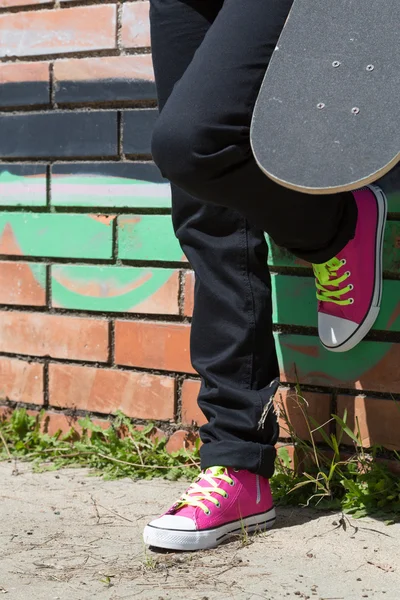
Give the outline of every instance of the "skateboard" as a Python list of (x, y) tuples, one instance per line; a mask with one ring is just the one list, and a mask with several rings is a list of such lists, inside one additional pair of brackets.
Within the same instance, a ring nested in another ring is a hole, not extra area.
[(400, 159), (400, 0), (295, 0), (266, 72), (253, 113), (251, 128), (251, 143), (254, 156), (259, 166), (266, 175), (285, 187), (309, 194), (329, 194), (356, 189), (375, 181), (392, 169)]

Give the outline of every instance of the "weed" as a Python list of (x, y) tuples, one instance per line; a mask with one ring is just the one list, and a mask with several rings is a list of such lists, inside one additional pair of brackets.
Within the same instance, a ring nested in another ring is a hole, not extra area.
[[(283, 407), (281, 407), (281, 416), (301, 463), (301, 468), (292, 464), (287, 448), (281, 447), (278, 451), (278, 463), (277, 472), (271, 481), (275, 501), (280, 504), (312, 506), (325, 509), (339, 509), (356, 517), (391, 513), (400, 519), (400, 481), (397, 475), (391, 472), (386, 465), (376, 459), (381, 447), (375, 446), (367, 453), (363, 447), (358, 421), (356, 420), (357, 435), (347, 425), (347, 414), (346, 410), (342, 418), (332, 414), (332, 420), (336, 425), (336, 434), (329, 434), (324, 430), (327, 423), (320, 425), (307, 413), (307, 403), (298, 385), (296, 391), (296, 402), (301, 411), (309, 433), (309, 441), (302, 440), (296, 434)], [(353, 453), (348, 457), (348, 449), (343, 449), (342, 442), (345, 433), (354, 443)], [(316, 431), (322, 438), (325, 448), (318, 446), (315, 440)]]
[[(294, 465), (286, 447), (279, 448), (276, 473), (271, 480), (271, 484), (276, 504), (313, 506), (319, 508), (341, 510), (356, 517), (384, 514), (395, 520), (400, 520), (400, 478), (389, 470), (386, 465), (376, 459), (381, 447), (374, 447), (367, 452), (363, 448), (359, 426), (355, 435), (347, 424), (347, 413), (341, 418), (334, 414), (331, 419), (336, 425), (336, 434), (328, 434), (325, 430), (325, 424), (320, 425), (307, 413), (307, 403), (297, 385), (296, 401), (305, 420), (309, 434), (309, 441), (300, 440), (291, 424), (285, 410), (281, 407), (281, 416), (293, 444), (300, 464)], [(166, 451), (166, 439), (152, 439), (154, 428), (151, 423), (142, 431), (136, 430), (129, 418), (118, 411), (110, 427), (104, 430), (86, 417), (78, 422), (83, 431), (79, 438), (73, 428), (65, 435), (60, 431), (53, 435), (43, 433), (44, 410), (37, 416), (30, 416), (25, 409), (15, 409), (9, 421), (0, 421), (0, 460), (18, 459), (32, 461), (35, 471), (52, 470), (70, 466), (83, 466), (92, 468), (94, 473), (109, 479), (124, 477), (147, 479), (158, 477), (173, 480), (184, 478), (192, 479), (199, 474), (199, 442), (192, 452), (183, 449), (171, 454)], [(345, 434), (351, 439), (354, 445), (353, 454), (348, 455), (348, 448), (343, 448), (342, 441)], [(241, 539), (244, 546), (249, 543), (247, 531), (242, 527)], [(323, 441), (323, 447), (316, 443), (315, 435), (318, 431)], [(399, 462), (400, 454), (394, 453)]]
[(58, 469), (62, 467), (84, 466), (92, 468), (107, 479), (126, 477), (145, 479), (160, 477), (171, 480), (192, 477), (199, 472), (198, 452), (199, 446), (191, 453), (183, 449), (173, 453), (168, 453), (165, 447), (166, 439), (152, 439), (153, 425), (149, 424), (143, 431), (138, 431), (132, 424), (130, 419), (118, 412), (110, 427), (106, 431), (86, 417), (77, 422), (83, 430), (79, 438), (73, 428), (65, 435), (60, 431), (52, 435), (43, 432), (44, 410), (37, 416), (30, 416), (24, 408), (14, 410), (9, 421), (0, 422), (0, 460), (12, 457), (32, 461), (35, 471)]

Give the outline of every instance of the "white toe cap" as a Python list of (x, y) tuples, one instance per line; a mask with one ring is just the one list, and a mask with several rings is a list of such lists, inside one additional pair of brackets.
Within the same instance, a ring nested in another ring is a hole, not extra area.
[(191, 531), (196, 530), (196, 524), (193, 520), (189, 518), (176, 515), (164, 515), (159, 518), (152, 521), (149, 525), (156, 528), (172, 530)]
[(359, 326), (358, 324), (352, 321), (324, 313), (318, 313), (318, 330), (320, 339), (323, 345), (329, 348), (336, 348), (340, 346), (352, 337)]

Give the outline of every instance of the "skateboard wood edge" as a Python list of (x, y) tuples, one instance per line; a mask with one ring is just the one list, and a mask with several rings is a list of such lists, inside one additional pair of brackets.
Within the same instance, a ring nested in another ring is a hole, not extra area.
[(397, 165), (400, 161), (400, 152), (388, 163), (380, 170), (362, 179), (343, 185), (327, 187), (328, 188), (310, 188), (302, 186), (280, 179), (267, 171), (259, 161), (253, 148), (253, 144), (251, 144), (254, 156), (257, 164), (263, 173), (276, 183), (288, 189), (295, 191), (312, 195), (328, 195), (338, 193), (353, 191), (361, 188), (367, 185), (374, 183), (379, 179), (385, 175)]

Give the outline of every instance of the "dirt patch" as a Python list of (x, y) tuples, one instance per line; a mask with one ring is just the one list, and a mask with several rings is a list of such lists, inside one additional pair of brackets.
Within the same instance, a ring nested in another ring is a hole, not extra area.
[(166, 508), (186, 488), (183, 482), (117, 480), (107, 481), (89, 475), (85, 469), (71, 469), (34, 475), (28, 465), (17, 464), (17, 475), (13, 464), (0, 462), (0, 597), (11, 600), (130, 600), (138, 598), (145, 600), (218, 600), (229, 598), (236, 600), (282, 600), (286, 599), (345, 600), (379, 599), (399, 600), (400, 576), (400, 525), (387, 526), (374, 519), (341, 521), (341, 514), (326, 514), (304, 509), (279, 509), (277, 526), (269, 532), (247, 539), (238, 539), (211, 551), (196, 553), (154, 553), (145, 548), (142, 541), (142, 530), (145, 523)]

